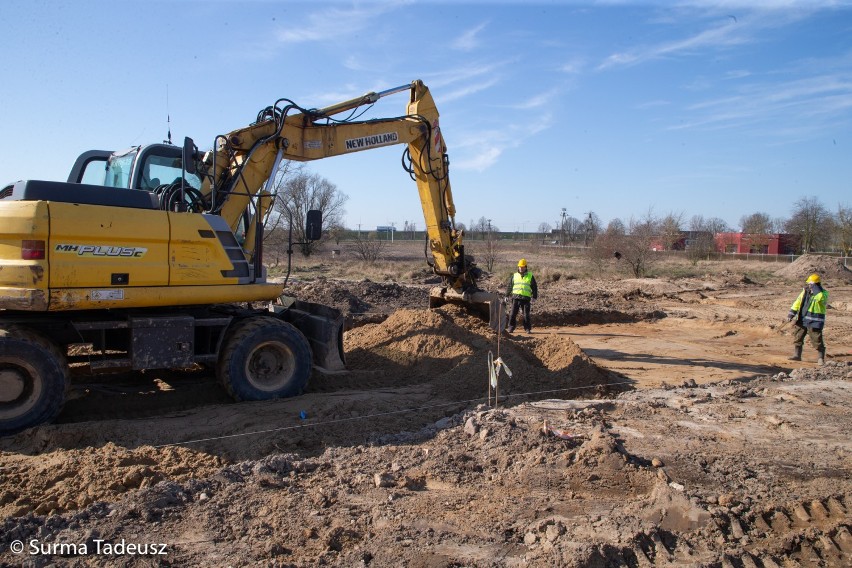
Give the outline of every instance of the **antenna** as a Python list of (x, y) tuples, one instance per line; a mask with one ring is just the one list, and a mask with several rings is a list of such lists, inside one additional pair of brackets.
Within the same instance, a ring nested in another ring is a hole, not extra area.
[(167, 83), (166, 94), (167, 116), (167, 140), (163, 142), (172, 145), (172, 138), (170, 128), (169, 98), (168, 85)]

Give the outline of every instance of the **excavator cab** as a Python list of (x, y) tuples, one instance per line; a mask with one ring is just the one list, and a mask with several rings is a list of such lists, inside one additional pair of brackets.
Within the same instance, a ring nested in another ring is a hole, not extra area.
[(108, 151), (94, 150), (83, 153), (78, 158), (68, 178), (68, 183), (98, 185), (107, 187), (153, 191), (165, 184), (173, 184), (184, 180), (187, 185), (199, 191), (203, 183), (194, 166), (194, 157), (190, 154), (190, 168), (184, 171), (183, 165), (186, 161), (183, 148), (168, 144), (152, 144), (144, 146), (136, 146), (120, 151)]

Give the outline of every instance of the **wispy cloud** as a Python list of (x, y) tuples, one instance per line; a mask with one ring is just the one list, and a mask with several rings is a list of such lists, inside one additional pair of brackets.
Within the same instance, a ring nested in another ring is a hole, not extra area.
[(377, 18), (404, 5), (409, 4), (410, 0), (399, 0), (390, 2), (373, 2), (362, 4), (352, 8), (343, 8), (333, 7), (308, 14), (306, 23), (299, 25), (290, 25), (278, 32), (277, 39), (283, 43), (293, 43), (314, 42), (338, 39), (356, 34), (365, 29)]
[(648, 101), (644, 103), (639, 104), (635, 107), (638, 109), (643, 110), (654, 108), (657, 108), (671, 105), (671, 102), (667, 100), (655, 100), (651, 101)]
[(455, 89), (441, 95), (441, 101), (447, 102), (463, 98), (490, 88), (499, 83), (499, 77), (491, 77), (483, 81), (470, 82)]
[(512, 64), (516, 60), (508, 59), (510, 60), (486, 61), (472, 61), (466, 64), (455, 67), (443, 69), (438, 72), (434, 72), (424, 75), (423, 79), (428, 80), (428, 84), (434, 88), (443, 88), (462, 83), (473, 81), (477, 81), (484, 76), (496, 76), (500, 73), (502, 69)]
[(526, 98), (524, 98), (519, 104), (509, 105), (509, 108), (520, 110), (531, 110), (547, 106), (560, 92), (558, 88), (554, 88)]
[(579, 57), (574, 57), (567, 61), (562, 65), (559, 68), (560, 71), (565, 73), (572, 74), (578, 74), (583, 71), (586, 65), (586, 61)]
[(613, 67), (627, 65), (635, 65), (646, 61), (687, 52), (694, 52), (706, 48), (718, 48), (739, 45), (752, 40), (734, 24), (726, 24), (713, 27), (683, 39), (666, 42), (656, 45), (639, 47), (629, 51), (609, 55), (598, 67), (598, 71)]
[(692, 0), (673, 5), (671, 9), (658, 13), (666, 16), (657, 19), (656, 23), (677, 30), (687, 25), (703, 25), (705, 29), (684, 38), (670, 40), (648, 45), (642, 45), (609, 55), (596, 67), (599, 71), (621, 66), (635, 65), (662, 58), (699, 54), (703, 51), (725, 49), (759, 41), (762, 33), (769, 32), (796, 23), (818, 11), (841, 6), (839, 0), (766, 0), (757, 2), (746, 0)]
[(433, 91), (441, 91), (440, 99), (442, 103), (464, 98), (491, 88), (500, 83), (503, 77), (501, 70), (512, 62), (510, 61), (493, 61), (491, 62), (472, 62), (466, 65), (443, 70), (441, 72), (425, 74), (422, 78), (430, 86)]
[(782, 82), (770, 82), (754, 83), (742, 86), (735, 95), (702, 101), (687, 107), (686, 111), (694, 115), (692, 119), (668, 128), (672, 130), (695, 129), (717, 129), (742, 128), (750, 125), (759, 126), (766, 135), (771, 135), (783, 127), (788, 133), (792, 128), (800, 132), (818, 132), (835, 123), (838, 116), (852, 108), (852, 75), (848, 71), (841, 73), (823, 74)]
[(464, 32), (451, 43), (452, 48), (464, 51), (471, 51), (480, 46), (480, 41), (478, 37), (481, 31), (485, 29), (489, 22), (485, 22)]
[(526, 140), (551, 127), (553, 123), (552, 114), (546, 113), (539, 117), (538, 121), (531, 124), (529, 122), (508, 124), (499, 129), (486, 129), (465, 134), (452, 147), (463, 150), (463, 157), (453, 162), (453, 167), (462, 170), (483, 171), (495, 165), (505, 152), (521, 146)]

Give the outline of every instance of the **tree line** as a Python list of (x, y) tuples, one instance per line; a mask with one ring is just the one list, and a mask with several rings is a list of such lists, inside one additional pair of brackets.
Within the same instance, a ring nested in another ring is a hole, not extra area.
[[(695, 215), (687, 220), (685, 214), (676, 212), (656, 216), (651, 208), (644, 214), (624, 221), (616, 217), (605, 226), (594, 211), (587, 212), (579, 219), (569, 215), (564, 210), (555, 223), (540, 222), (535, 230), (524, 235), (536, 235), (543, 242), (588, 246), (590, 258), (602, 261), (618, 253), (637, 275), (644, 273), (649, 254), (655, 249), (670, 250), (682, 239), (685, 231), (689, 231), (691, 236), (687, 254), (693, 258), (701, 258), (716, 250), (715, 234), (737, 231), (721, 218)], [(312, 254), (321, 243), (307, 243), (305, 236), (305, 221), (308, 209), (320, 209), (323, 213), (324, 239), (339, 244), (345, 235), (366, 260), (377, 258), (385, 238), (369, 231), (355, 231), (344, 226), (345, 205), (349, 198), (336, 185), (321, 176), (310, 173), (301, 163), (285, 162), (276, 174), (273, 186), (274, 199), (267, 215), (265, 243), (269, 263), (278, 264), (287, 250), (287, 243), (291, 229), (299, 251), (306, 256)], [(836, 211), (829, 210), (817, 197), (803, 197), (794, 203), (790, 218), (774, 218), (762, 211), (741, 216), (738, 231), (755, 236), (784, 233), (798, 236), (799, 252), (840, 252), (846, 255), (852, 254), (852, 206), (839, 204)], [(482, 216), (466, 225), (458, 221), (457, 228), (465, 230), (470, 240), (500, 241), (506, 235), (492, 220)], [(404, 238), (417, 236), (417, 223), (407, 221), (396, 234)]]

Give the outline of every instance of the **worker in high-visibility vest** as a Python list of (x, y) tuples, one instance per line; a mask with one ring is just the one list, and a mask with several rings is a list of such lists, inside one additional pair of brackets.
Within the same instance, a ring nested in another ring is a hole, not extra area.
[(517, 316), (520, 309), (523, 313), (523, 320), (525, 331), (531, 334), (531, 326), (530, 311), (531, 301), (538, 298), (537, 282), (532, 274), (528, 269), (526, 259), (520, 259), (517, 270), (510, 279), (506, 296), (512, 298), (512, 305), (507, 332), (512, 333), (517, 325)]
[(823, 338), (823, 331), (825, 320), (828, 297), (828, 292), (822, 287), (820, 275), (814, 273), (807, 278), (805, 286), (792, 305), (787, 316), (787, 321), (794, 321), (794, 353), (789, 359), (795, 361), (801, 361), (804, 341), (806, 334), (813, 346), (818, 352), (818, 365), (824, 364), (825, 354), (826, 349)]

